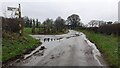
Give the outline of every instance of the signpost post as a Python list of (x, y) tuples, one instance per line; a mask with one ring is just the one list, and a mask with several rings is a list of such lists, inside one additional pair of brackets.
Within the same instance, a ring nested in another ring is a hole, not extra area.
[(22, 34), (22, 27), (21, 16), (21, 7), (19, 3), (19, 8), (18, 9), (19, 15), (18, 13), (20, 22), (19, 23), (20, 31), (19, 32), (21, 36)]
[(19, 28), (20, 28), (19, 32), (20, 36), (22, 35), (23, 31), (22, 25), (21, 12), (21, 8), (20, 3), (18, 8), (12, 7), (7, 7), (7, 10), (10, 11), (15, 11), (15, 15), (17, 15), (19, 19)]

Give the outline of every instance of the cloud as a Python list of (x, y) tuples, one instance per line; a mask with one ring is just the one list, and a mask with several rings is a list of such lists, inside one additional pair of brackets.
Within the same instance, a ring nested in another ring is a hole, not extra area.
[(31, 0), (16, 0), (18, 1), (14, 0), (10, 0), (10, 2), (7, 0), (2, 0), (5, 2), (2, 2), (2, 6), (3, 10), (4, 11), (7, 6), (18, 6), (18, 3), (21, 3), (22, 11), (22, 16), (27, 16), (33, 18), (37, 18), (41, 20), (42, 22), (47, 18), (53, 18), (54, 20), (59, 16), (64, 17), (62, 18), (67, 19), (68, 16), (74, 13), (78, 14), (82, 20), (83, 23), (87, 23), (91, 20), (93, 19), (102, 20), (108, 21), (110, 20), (114, 21), (117, 20), (118, 12), (117, 13), (118, 6), (117, 8), (118, 4), (118, 1), (120, 0), (33, 0), (35, 1)]

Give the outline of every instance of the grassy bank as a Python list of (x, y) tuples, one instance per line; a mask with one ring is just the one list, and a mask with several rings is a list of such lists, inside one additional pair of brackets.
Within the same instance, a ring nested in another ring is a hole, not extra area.
[(90, 40), (96, 44), (98, 48), (104, 56), (105, 60), (108, 61), (109, 65), (112, 66), (117, 66), (118, 64), (118, 37), (116, 36), (110, 35), (106, 35), (95, 33), (91, 31), (83, 30), (78, 30), (86, 34), (89, 39)]
[(4, 62), (12, 59), (19, 55), (23, 55), (24, 52), (25, 54), (25, 52), (38, 46), (40, 45), (38, 45), (39, 41), (35, 39), (28, 35), (30, 33), (29, 29), (25, 29), (24, 32), (23, 36), (19, 36), (18, 34), (14, 33), (11, 34), (7, 33), (5, 35), (3, 39), (2, 37), (2, 61)]

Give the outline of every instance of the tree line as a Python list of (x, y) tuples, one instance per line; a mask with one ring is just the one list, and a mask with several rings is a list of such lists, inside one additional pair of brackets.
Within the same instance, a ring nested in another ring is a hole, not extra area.
[[(38, 19), (33, 19), (26, 17), (24, 17), (25, 21), (25, 27), (33, 28), (32, 29), (32, 33), (35, 34), (36, 33), (41, 34), (41, 33), (45, 34), (50, 33), (50, 34), (55, 33), (63, 33), (68, 29), (74, 29), (79, 26), (82, 26), (84, 24), (80, 22), (81, 20), (79, 16), (80, 15), (75, 14), (71, 14), (73, 15), (68, 16), (67, 20), (65, 20), (61, 17), (60, 16), (56, 18), (55, 22), (54, 20), (49, 18), (42, 22), (42, 24), (39, 20), (38, 22)], [(38, 31), (35, 30), (38, 29)]]

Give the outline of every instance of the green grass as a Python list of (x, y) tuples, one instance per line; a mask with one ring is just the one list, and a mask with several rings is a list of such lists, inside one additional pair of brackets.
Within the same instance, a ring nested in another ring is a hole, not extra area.
[[(24, 32), (23, 36), (20, 36), (16, 34), (12, 35), (13, 34), (5, 34), (6, 36), (5, 38), (2, 38), (2, 60), (3, 62), (11, 59), (12, 58), (13, 58), (18, 55), (22, 55), (24, 53), (29, 49), (35, 48), (36, 46), (40, 46), (38, 45), (39, 41), (35, 39), (28, 35), (28, 33), (29, 35), (31, 31), (29, 29), (25, 29)], [(6, 35), (10, 35), (8, 36)]]
[[(32, 28), (26, 27), (28, 28), (24, 28), (24, 33), (31, 34), (32, 34)], [(35, 28), (35, 31), (36, 33), (39, 32), (39, 28)], [(40, 28), (40, 31), (43, 32), (44, 30), (44, 28)]]
[(110, 66), (117, 66), (118, 64), (118, 37), (116, 36), (110, 35), (106, 35), (95, 33), (91, 31), (83, 30), (78, 30), (86, 34), (89, 39), (90, 40), (96, 44), (98, 48), (104, 56), (106, 61), (108, 62)]
[(27, 34), (32, 34), (32, 28), (24, 28), (24, 31), (23, 32)]
[[(39, 28), (35, 28), (35, 33), (38, 34), (39, 34), (39, 29), (40, 31), (40, 35), (41, 34), (49, 35), (60, 34), (68, 33), (68, 30), (58, 31), (54, 31), (54, 30), (47, 32), (45, 32), (44, 28), (40, 28), (40, 29)], [(28, 34), (32, 34), (32, 28), (24, 28), (24, 32)]]

